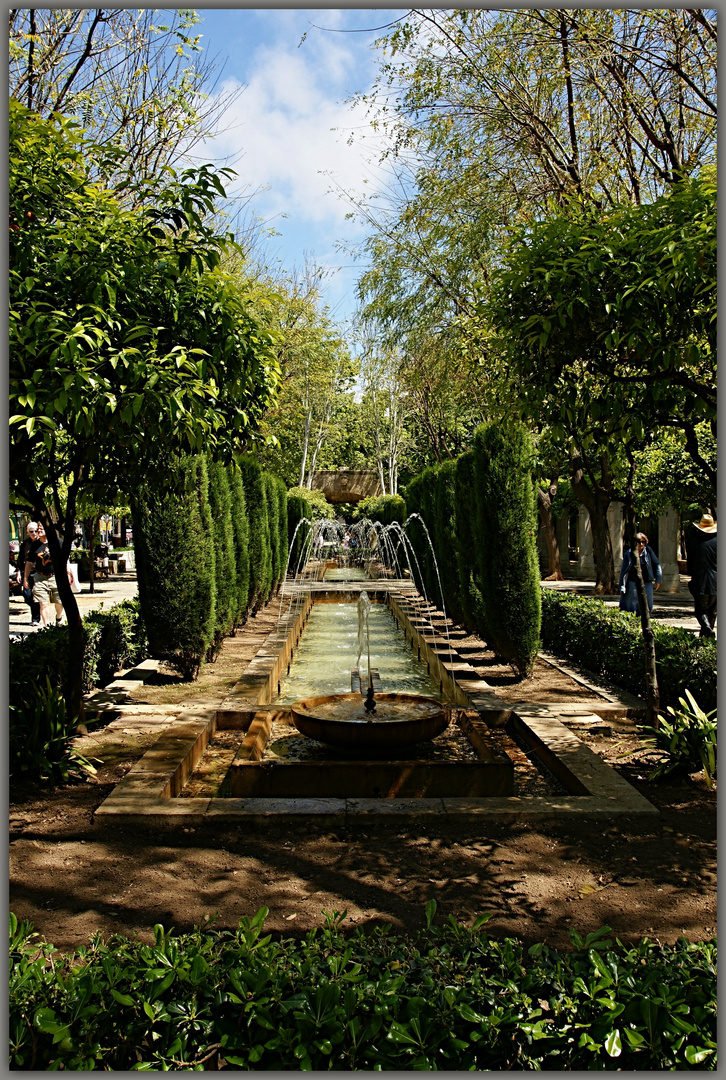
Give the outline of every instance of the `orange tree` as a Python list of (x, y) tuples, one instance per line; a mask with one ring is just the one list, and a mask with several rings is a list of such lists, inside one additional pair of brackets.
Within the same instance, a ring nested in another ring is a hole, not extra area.
[(221, 256), (234, 245), (231, 235), (221, 235), (208, 223), (217, 196), (225, 195), (220, 177), (207, 166), (177, 174), (167, 168), (156, 181), (145, 181), (145, 210), (124, 210), (112, 193), (89, 181), (86, 162), (95, 152), (63, 118), (40, 119), (13, 100), (10, 107), (10, 477), (14, 500), (44, 522), (69, 629), (69, 679), (65, 694), (72, 715), (80, 714), (83, 632), (79, 611), (65, 574), (79, 495), (106, 497), (109, 491), (129, 492), (140, 478), (163, 480), (166, 460), (177, 451), (196, 452), (204, 448), (225, 461), (254, 438), (262, 413), (273, 399), (279, 376), (271, 335), (252, 315), (235, 281), (221, 271)]
[[(674, 430), (704, 479), (716, 491), (715, 463), (702, 444), (704, 425), (716, 433), (716, 185), (706, 177), (698, 180), (680, 180), (668, 194), (647, 205), (619, 207), (606, 214), (572, 210), (519, 230), (506, 254), (486, 305), (514, 378), (520, 412), (538, 422), (546, 418), (556, 436), (581, 456), (624, 453), (630, 465), (624, 493), (631, 537), (635, 527), (633, 480), (636, 457), (661, 429)], [(643, 593), (640, 604), (646, 642), (652, 706), (657, 709), (654, 645)]]

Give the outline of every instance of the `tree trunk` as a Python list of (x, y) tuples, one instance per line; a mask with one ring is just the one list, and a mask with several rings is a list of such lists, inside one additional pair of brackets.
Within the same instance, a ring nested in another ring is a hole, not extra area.
[(304, 430), (304, 439), (301, 464), (299, 486), (302, 487), (305, 485), (305, 479), (307, 458), (308, 452), (311, 417), (310, 411), (306, 416)]
[(659, 717), (660, 707), (655, 638), (652, 626), (643, 576), (635, 542), (636, 527), (634, 497), (632, 486), (632, 476), (635, 468), (631, 465), (625, 499), (628, 541), (631, 553), (636, 552), (634, 563), (636, 590), (640, 612), (641, 628), (644, 644), (646, 684), (646, 724), (655, 727), (659, 726)]
[(546, 580), (564, 580), (561, 565), (559, 547), (556, 534), (555, 523), (551, 510), (552, 501), (557, 491), (557, 478), (550, 482), (547, 492), (543, 491), (537, 484), (537, 500), (540, 517), (543, 526), (548, 555), (548, 575)]
[(78, 718), (79, 725), (83, 723), (85, 713), (83, 697), (83, 666), (85, 647), (85, 637), (79, 608), (69, 580), (66, 569), (70, 548), (74, 515), (69, 514), (70, 526), (66, 520), (66, 534), (64, 544), (62, 549), (55, 525), (45, 513), (38, 516), (43, 521), (52, 558), (56, 582), (66, 615), (68, 627), (68, 664), (64, 694), (66, 705), (66, 714), (69, 719)]
[(578, 458), (571, 462), (571, 475), (573, 489), (577, 498), (587, 509), (590, 517), (593, 541), (593, 547), (596, 566), (596, 579), (595, 594), (613, 594), (617, 592), (614, 569), (613, 553), (607, 516), (607, 511), (611, 501), (610, 497), (603, 489), (592, 491), (585, 480), (582, 467), (577, 465)]

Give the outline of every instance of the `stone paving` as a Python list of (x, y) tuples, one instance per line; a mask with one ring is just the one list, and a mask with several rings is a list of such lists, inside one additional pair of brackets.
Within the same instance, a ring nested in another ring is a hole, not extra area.
[[(95, 583), (95, 593), (91, 595), (89, 582), (81, 583), (81, 593), (77, 595), (77, 601), (82, 615), (101, 606), (107, 609), (119, 601), (137, 595), (136, 576), (134, 572), (110, 575), (109, 579)], [(680, 626), (697, 634), (699, 628), (693, 612), (693, 602), (687, 587), (688, 577), (681, 575), (679, 594), (656, 592), (653, 616), (653, 620), (669, 625)], [(31, 625), (29, 607), (24, 602), (21, 595), (9, 597), (9, 634), (20, 637), (36, 631)], [(573, 578), (558, 582), (543, 582), (543, 586), (561, 591), (572, 591), (585, 596), (594, 596), (594, 582)], [(618, 608), (618, 597), (604, 597), (605, 606)], [(354, 583), (351, 587), (361, 589), (361, 583)]]
[[(81, 582), (81, 591), (76, 597), (81, 616), (85, 616), (88, 612), (102, 607), (106, 610), (122, 600), (134, 597), (138, 592), (137, 581), (135, 571), (117, 574), (110, 574), (108, 580), (95, 581), (94, 593), (90, 593), (90, 582)], [(9, 597), (9, 633), (12, 638), (22, 638), (39, 629), (31, 626), (30, 609), (23, 599), (22, 594)]]

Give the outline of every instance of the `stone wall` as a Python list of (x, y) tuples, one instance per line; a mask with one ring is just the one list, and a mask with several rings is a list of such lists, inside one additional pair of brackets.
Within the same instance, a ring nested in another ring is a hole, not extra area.
[(377, 473), (368, 471), (339, 470), (335, 471), (318, 471), (313, 474), (312, 489), (322, 491), (328, 501), (332, 503), (356, 503), (364, 498), (380, 495), (382, 491), (380, 479)]

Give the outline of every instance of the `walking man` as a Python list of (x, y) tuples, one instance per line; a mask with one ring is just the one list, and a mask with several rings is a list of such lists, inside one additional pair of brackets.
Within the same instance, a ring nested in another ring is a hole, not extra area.
[(37, 627), (40, 623), (40, 605), (33, 597), (32, 592), (34, 581), (34, 572), (29, 576), (26, 585), (25, 570), (31, 548), (36, 543), (38, 535), (38, 524), (32, 520), (26, 527), (26, 538), (21, 545), (18, 553), (16, 581), (21, 584), (24, 601), (30, 608), (32, 627)]
[(712, 515), (705, 513), (698, 524), (693, 523), (686, 538), (687, 556), (687, 571), (690, 576), (689, 588), (694, 598), (695, 614), (700, 627), (700, 637), (714, 637), (717, 609), (717, 525)]

